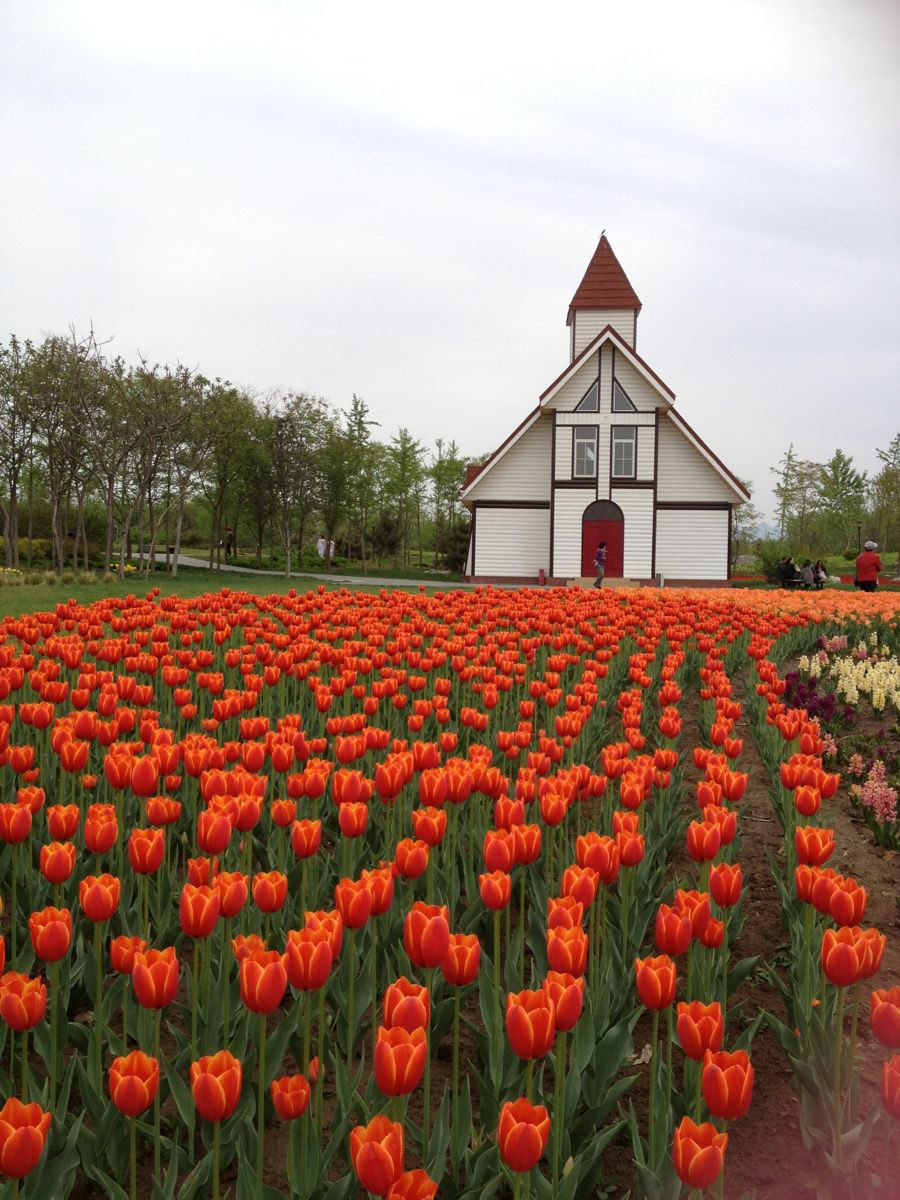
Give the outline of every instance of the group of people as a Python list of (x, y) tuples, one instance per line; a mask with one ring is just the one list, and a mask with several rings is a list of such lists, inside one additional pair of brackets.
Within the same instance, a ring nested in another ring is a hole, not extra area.
[(335, 544), (333, 540), (326, 540), (325, 535), (320, 535), (317, 541), (316, 546), (317, 553), (320, 558), (325, 559), (326, 553), (331, 560), (334, 556), (335, 550)]
[(777, 570), (778, 581), (783, 588), (800, 588), (804, 590), (821, 590), (827, 581), (827, 571), (823, 560), (819, 560), (813, 565), (811, 560), (807, 558), (801, 568), (796, 565), (792, 556), (784, 556), (779, 562)]
[[(828, 577), (824, 562), (820, 559), (813, 565), (810, 559), (806, 559), (801, 567), (797, 566), (791, 556), (785, 556), (779, 562), (777, 570), (778, 581), (783, 588), (800, 588), (804, 590), (819, 590), (824, 587)], [(878, 583), (878, 578), (882, 565), (877, 549), (877, 543), (868, 539), (856, 560), (854, 583), (857, 588), (864, 591), (876, 591)]]

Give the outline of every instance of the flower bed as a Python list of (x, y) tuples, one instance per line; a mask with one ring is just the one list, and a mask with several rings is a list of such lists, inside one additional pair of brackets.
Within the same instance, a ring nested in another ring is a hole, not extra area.
[[(153, 594), (7, 619), (0, 628), (0, 736), (6, 973), (0, 981), (0, 1081), (10, 1099), (0, 1122), (0, 1169), (26, 1177), (25, 1195), (123, 1194), (218, 1195), (221, 1181), (242, 1196), (299, 1195), (343, 1200), (362, 1186), (376, 1196), (487, 1199), (504, 1191), (575, 1200), (633, 1187), (660, 1199), (721, 1186), (736, 1126), (753, 1121), (753, 1041), (766, 1019), (788, 1054), (809, 1104), (803, 1130), (840, 1186), (882, 1187), (868, 1150), (881, 1110), (859, 1091), (855, 1060), (862, 981), (876, 975), (886, 944), (876, 930), (864, 930), (865, 891), (823, 868), (835, 847), (822, 818), (838, 779), (825, 763), (822, 730), (808, 710), (787, 704), (777, 663), (809, 643), (810, 629), (893, 617), (889, 597), (712, 592), (497, 592), (486, 590), (438, 596), (317, 591), (264, 598), (229, 591), (185, 601)], [(748, 787), (746, 722), (766, 760), (786, 854), (775, 875), (792, 941), (787, 972), (772, 975), (788, 1006), (787, 1022), (745, 1007), (760, 955), (740, 956), (746, 894), (771, 885), (741, 868), (745, 810), (770, 801)], [(794, 866), (817, 870), (818, 903), (794, 891)], [(888, 1046), (900, 994), (876, 1001)], [(895, 1110), (893, 1066), (887, 1068), (883, 1104)]]

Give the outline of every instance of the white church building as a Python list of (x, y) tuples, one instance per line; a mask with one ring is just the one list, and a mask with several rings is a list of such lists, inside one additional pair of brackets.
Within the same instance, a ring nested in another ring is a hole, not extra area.
[(536, 406), (483, 465), (468, 467), (461, 498), (472, 514), (466, 576), (471, 581), (534, 582), (541, 574), (555, 584), (594, 574), (593, 559), (600, 540), (607, 543), (606, 577), (652, 582), (662, 577), (666, 584), (715, 583), (728, 580), (732, 509), (749, 498), (748, 491), (676, 410), (674, 393), (637, 352), (637, 320), (642, 306), (604, 234), (568, 308), (569, 364), (541, 395)]

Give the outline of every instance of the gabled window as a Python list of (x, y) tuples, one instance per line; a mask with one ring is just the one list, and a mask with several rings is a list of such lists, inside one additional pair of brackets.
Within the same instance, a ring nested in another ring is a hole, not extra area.
[(574, 427), (573, 456), (573, 478), (596, 478), (597, 472), (597, 429), (593, 427)]
[(599, 408), (599, 381), (595, 380), (588, 389), (576, 407), (574, 411), (581, 412), (597, 412)]
[(636, 407), (618, 381), (614, 381), (613, 387), (612, 408), (612, 412), (634, 412), (638, 411)]
[(636, 440), (637, 428), (633, 426), (612, 427), (612, 450), (611, 474), (612, 478), (629, 479), (634, 479), (636, 475)]

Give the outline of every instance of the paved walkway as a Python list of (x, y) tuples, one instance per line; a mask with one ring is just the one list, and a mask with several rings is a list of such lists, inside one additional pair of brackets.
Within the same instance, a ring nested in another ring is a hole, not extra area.
[[(421, 584), (429, 588), (445, 590), (472, 589), (475, 585), (458, 582), (449, 582), (442, 580), (395, 578), (374, 575), (364, 576), (348, 575), (337, 573), (317, 573), (304, 571), (291, 573), (290, 579), (320, 581), (354, 586), (365, 585), (369, 586), (400, 587), (416, 588)], [(237, 566), (223, 563), (222, 570), (236, 573), (285, 579), (284, 572)], [(178, 560), (179, 565), (194, 568), (209, 569), (209, 558), (200, 558), (179, 553)]]

